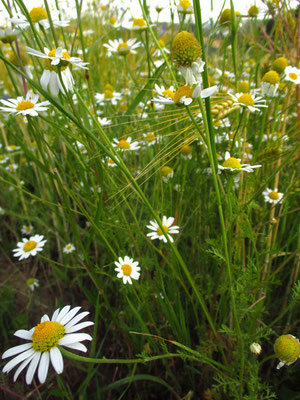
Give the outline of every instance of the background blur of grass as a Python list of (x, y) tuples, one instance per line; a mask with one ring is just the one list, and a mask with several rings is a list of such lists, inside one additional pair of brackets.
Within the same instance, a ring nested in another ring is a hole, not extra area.
[[(206, 148), (198, 139), (198, 133), (185, 108), (166, 106), (163, 110), (152, 102), (154, 83), (167, 87), (174, 83), (167, 68), (155, 68), (153, 52), (157, 48), (149, 32), (135, 33), (110, 24), (111, 16), (121, 19), (112, 3), (105, 9), (95, 0), (88, 13), (81, 18), (78, 1), (78, 20), (72, 21), (69, 27), (55, 30), (56, 39), (66, 48), (90, 63), (88, 71), (74, 70), (75, 88), (86, 104), (61, 94), (54, 100), (63, 105), (61, 110), (52, 105), (47, 113), (27, 120), (1, 112), (1, 153), (19, 166), (15, 173), (8, 172), (0, 163), (1, 205), (1, 309), (0, 320), (4, 349), (20, 343), (12, 334), (19, 329), (29, 329), (37, 324), (41, 316), (67, 304), (79, 305), (96, 319), (90, 355), (97, 358), (133, 358), (179, 351), (182, 357), (133, 366), (111, 365), (93, 366), (66, 360), (63, 376), (56, 376), (52, 370), (45, 385), (24, 386), (21, 378), (14, 384), (10, 376), (1, 376), (1, 391), (6, 396), (11, 391), (23, 398), (138, 399), (296, 399), (300, 388), (296, 364), (277, 372), (272, 345), (279, 334), (290, 333), (299, 336), (299, 177), (297, 173), (297, 154), (299, 150), (296, 102), (300, 93), (292, 85), (285, 85), (276, 99), (271, 100), (266, 113), (246, 113), (240, 125), (240, 109), (228, 114), (228, 126), (215, 119), (216, 151), (220, 158), (235, 145), (229, 136), (238, 129), (252, 146), (252, 164), (261, 164), (262, 168), (244, 175), (236, 189), (232, 179), (226, 180), (223, 173), (217, 177), (224, 215), (227, 243), (225, 250), (221, 229), (218, 203)], [(254, 88), (259, 88), (262, 77), (277, 57), (284, 56), (296, 67), (299, 55), (299, 15), (280, 0), (269, 4), (269, 12), (263, 19), (237, 18), (233, 25), (205, 25), (203, 29), (210, 83), (219, 85), (218, 95), (210, 100), (213, 107), (229, 99), (226, 91), (245, 80)], [(11, 252), (22, 238), (21, 227), (30, 224), (48, 240), (42, 253), (17, 263)], [(146, 226), (153, 217), (153, 211), (160, 216), (173, 216), (180, 229), (173, 246), (148, 239)], [(107, 164), (108, 155), (114, 154), (106, 143), (130, 136), (141, 143), (139, 151), (119, 153), (126, 168), (110, 168)], [(130, 286), (115, 277), (114, 261), (126, 255), (140, 262), (142, 276)], [(144, 43), (136, 55), (108, 57), (103, 44), (120, 37), (126, 40), (133, 36)], [(24, 94), (21, 78), (9, 67), (11, 78), (1, 61), (1, 96), (15, 97)], [(116, 92), (123, 92), (122, 101), (115, 105), (98, 106), (94, 99), (95, 93), (102, 93), (109, 82)], [(158, 39), (163, 38), (169, 50), (179, 27), (171, 23), (166, 26), (154, 24), (153, 31)], [(277, 187), (284, 195), (284, 202), (274, 207), (264, 201), (262, 191)], [(25, 44), (37, 49), (33, 33), (27, 28), (18, 38), (21, 54)], [(26, 57), (38, 88), (42, 69), (38, 58)], [(174, 177), (167, 183), (162, 182), (160, 170), (166, 164), (174, 170)], [(181, 22), (181, 28), (196, 33), (194, 16), (186, 16)], [(111, 125), (99, 127), (86, 110), (93, 114), (113, 120)], [(154, 146), (146, 146), (143, 134), (153, 132), (159, 139)], [(192, 160), (183, 159), (180, 151), (185, 144), (192, 146)], [(36, 277), (41, 285), (33, 292), (29, 291), (25, 280)], [(258, 357), (248, 349), (252, 342), (261, 343), (263, 350)], [(50, 48), (54, 47), (53, 32), (49, 29), (43, 38)], [(77, 249), (70, 256), (61, 250), (70, 241)], [(5, 59), (9, 59), (10, 46), (2, 44), (1, 53)], [(181, 343), (181, 348), (147, 334)], [(198, 104), (190, 107), (193, 116), (200, 114)], [(242, 148), (238, 145), (234, 149), (235, 157), (241, 156)], [(7, 145), (20, 146), (19, 150), (7, 152)], [(172, 68), (180, 86), (184, 79)], [(230, 262), (230, 277), (226, 266), (226, 251)], [(205, 135), (201, 119), (197, 119), (201, 132)], [(210, 324), (203, 310), (204, 304), (210, 319)], [(233, 58), (237, 61), (235, 76)], [(77, 143), (84, 144), (84, 152)]]

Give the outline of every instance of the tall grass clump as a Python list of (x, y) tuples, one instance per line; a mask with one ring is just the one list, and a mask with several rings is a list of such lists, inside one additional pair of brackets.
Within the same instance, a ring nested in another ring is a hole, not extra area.
[[(299, 53), (300, 11), (286, 0), (265, 1), (263, 10), (252, 4), (247, 15), (240, 14), (234, 1), (207, 22), (199, 0), (170, 2), (168, 23), (159, 21), (163, 6), (142, 0), (132, 16), (115, 2), (105, 5), (97, 0), (83, 8), (83, 1), (44, 3), (31, 9), (21, 0), (1, 0), (9, 18), (2, 22), (0, 57), (0, 142), (1, 286), (2, 374), (0, 387), (3, 398), (122, 399), (200, 399), (221, 400), (296, 399), (299, 388), (298, 372), (300, 351), (299, 302), (300, 293), (299, 222)], [(68, 7), (73, 7), (74, 15), (68, 15)]]

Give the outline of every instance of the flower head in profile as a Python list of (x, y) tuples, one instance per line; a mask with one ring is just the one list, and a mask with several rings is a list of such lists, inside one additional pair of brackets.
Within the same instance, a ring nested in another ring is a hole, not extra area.
[(264, 191), (263, 192), (264, 200), (269, 203), (276, 204), (278, 204), (282, 202), (283, 197), (283, 193), (279, 193), (277, 188), (273, 190), (272, 190), (268, 188)]
[(17, 37), (17, 36), (20, 32), (17, 30), (12, 29), (8, 28), (4, 30), (0, 30), (0, 40), (4, 43), (11, 43), (15, 41)]
[(108, 49), (109, 54), (114, 53), (119, 54), (117, 55), (125, 56), (131, 53), (134, 54), (138, 53), (134, 50), (142, 46), (142, 42), (137, 42), (137, 38), (131, 38), (133, 39), (129, 39), (126, 41), (122, 39), (109, 40), (107, 44), (102, 45)]
[(96, 93), (95, 98), (97, 104), (103, 105), (109, 103), (110, 103), (113, 105), (117, 105), (118, 103), (122, 98), (122, 94), (118, 92), (114, 91), (114, 90), (112, 86), (113, 85), (107, 84), (104, 89), (104, 93)]
[(64, 253), (69, 254), (75, 251), (75, 247), (72, 243), (68, 243), (65, 247), (64, 245), (63, 251)]
[(118, 278), (122, 278), (125, 285), (127, 283), (132, 284), (132, 279), (138, 280), (140, 275), (140, 267), (138, 266), (139, 262), (135, 261), (135, 263), (132, 258), (125, 256), (124, 259), (120, 257), (119, 256), (118, 261), (114, 261), (116, 266), (115, 271), (118, 272), (117, 277)]
[[(37, 26), (40, 25), (45, 29), (47, 29), (50, 27), (49, 18), (47, 13), (46, 10), (40, 7), (33, 7), (29, 13), (29, 15), (31, 22)], [(23, 16), (18, 15), (10, 19), (11, 22), (18, 27), (22, 28), (26, 28), (30, 26), (30, 24), (28, 20)], [(58, 15), (53, 14), (51, 17), (52, 17), (52, 22), (55, 27), (65, 27), (69, 25), (69, 21), (63, 21), (58, 19)]]
[(78, 323), (90, 312), (84, 312), (77, 314), (81, 307), (75, 307), (72, 310), (70, 304), (61, 309), (57, 309), (53, 314), (50, 320), (47, 314), (43, 316), (40, 323), (29, 331), (23, 329), (16, 331), (14, 335), (30, 342), (13, 347), (6, 351), (2, 356), (3, 359), (14, 356), (3, 368), (3, 373), (10, 372), (15, 366), (19, 365), (14, 375), (14, 382), (18, 378), (19, 374), (28, 366), (26, 374), (26, 383), (31, 384), (34, 375), (37, 369), (38, 377), (40, 383), (45, 383), (49, 367), (50, 361), (57, 374), (63, 373), (63, 359), (58, 346), (64, 346), (76, 350), (85, 352), (88, 350), (81, 342), (85, 340), (92, 340), (91, 335), (84, 333), (76, 333), (80, 330), (94, 324), (90, 321)]
[(186, 14), (192, 14), (193, 12), (193, 7), (190, 1), (188, 0), (180, 0), (179, 4), (177, 6), (177, 10), (179, 13)]
[(279, 84), (280, 79), (278, 74), (276, 71), (272, 70), (270, 71), (269, 71), (263, 76), (261, 85), (262, 95), (265, 97), (275, 97), (276, 95)]
[(286, 68), (287, 66), (288, 68), (288, 62), (286, 58), (284, 57), (280, 57), (276, 59), (275, 59), (272, 64), (272, 69), (276, 71), (277, 73), (282, 74)]
[(33, 117), (38, 115), (38, 112), (46, 111), (51, 102), (47, 101), (44, 101), (40, 103), (37, 103), (39, 96), (38, 94), (34, 94), (29, 90), (26, 95), (25, 99), (21, 96), (16, 99), (11, 98), (7, 100), (2, 99), (1, 102), (5, 107), (1, 106), (0, 109), (7, 112), (18, 115), (20, 114), (24, 116), (28, 115)]
[(36, 287), (39, 287), (39, 281), (35, 278), (31, 278), (27, 279), (26, 283), (30, 290), (33, 291), (34, 291)]
[(175, 219), (172, 217), (167, 218), (166, 216), (163, 216), (162, 223), (163, 228), (162, 230), (157, 222), (158, 221), (150, 221), (149, 225), (146, 227), (152, 231), (146, 235), (148, 236), (146, 237), (150, 237), (151, 240), (157, 239), (162, 240), (166, 243), (167, 243), (167, 239), (166, 239), (165, 235), (167, 235), (170, 241), (174, 243), (174, 240), (171, 235), (174, 234), (178, 234), (179, 232), (179, 226), (173, 225)]
[(112, 145), (122, 151), (129, 151), (138, 150), (140, 147), (138, 142), (136, 141), (132, 141), (131, 137), (126, 138), (128, 139), (123, 139), (119, 140), (115, 138), (114, 137)]
[(225, 152), (225, 160), (221, 166), (219, 163), (218, 167), (219, 169), (230, 173), (235, 174), (239, 173), (243, 171), (248, 172), (254, 172), (253, 168), (258, 168), (262, 166), (260, 165), (241, 164), (241, 159), (238, 159), (234, 157), (231, 157), (229, 152)]
[(287, 66), (284, 71), (285, 75), (284, 79), (288, 81), (292, 82), (297, 85), (300, 84), (300, 69), (291, 66)]
[(166, 183), (174, 176), (174, 172), (172, 168), (168, 166), (163, 166), (160, 170), (160, 174), (162, 178), (162, 180)]
[(237, 93), (234, 95), (230, 93), (228, 93), (232, 98), (235, 102), (232, 104), (237, 104), (243, 107), (249, 108), (248, 109), (252, 112), (258, 111), (262, 111), (259, 109), (268, 105), (262, 104), (266, 101), (261, 97), (256, 97), (252, 94), (250, 93)]
[(298, 339), (292, 335), (288, 334), (286, 335), (282, 335), (277, 338), (274, 344), (274, 349), (275, 355), (279, 358), (280, 362), (277, 366), (277, 369), (279, 369), (286, 364), (288, 366), (294, 363), (300, 356), (300, 343)]
[(47, 241), (48, 240), (43, 240), (44, 236), (42, 235), (35, 235), (28, 238), (30, 239), (24, 238), (23, 237), (22, 242), (18, 242), (17, 244), (17, 248), (13, 250), (14, 256), (15, 257), (19, 257), (19, 260), (26, 259), (30, 256), (36, 256), (37, 252), (42, 251), (44, 246)]
[(142, 18), (133, 18), (132, 26), (131, 29), (137, 31), (143, 31), (143, 30), (147, 29), (147, 25), (144, 19)]

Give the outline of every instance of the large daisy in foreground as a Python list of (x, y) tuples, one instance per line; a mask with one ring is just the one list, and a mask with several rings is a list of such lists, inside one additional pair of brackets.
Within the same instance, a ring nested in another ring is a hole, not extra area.
[(15, 257), (19, 257), (19, 260), (26, 259), (31, 255), (35, 257), (38, 251), (42, 251), (44, 246), (47, 241), (48, 240), (43, 240), (44, 236), (42, 235), (38, 235), (38, 234), (33, 236), (28, 239), (23, 237), (22, 242), (17, 242), (17, 248), (13, 250), (14, 256)]
[(14, 356), (3, 368), (3, 372), (10, 372), (16, 365), (20, 364), (14, 375), (14, 382), (18, 378), (19, 374), (28, 366), (26, 374), (26, 383), (31, 384), (34, 374), (38, 368), (38, 378), (40, 383), (44, 383), (46, 379), (49, 367), (50, 361), (57, 374), (63, 373), (63, 359), (58, 346), (64, 346), (76, 350), (86, 352), (87, 349), (81, 342), (85, 340), (92, 340), (91, 336), (85, 333), (75, 333), (84, 328), (93, 324), (93, 322), (89, 321), (78, 323), (90, 312), (83, 312), (77, 315), (81, 307), (76, 307), (72, 309), (69, 305), (61, 309), (57, 309), (53, 314), (51, 320), (46, 314), (41, 318), (41, 322), (35, 327), (30, 330), (17, 330), (14, 335), (30, 342), (12, 348), (4, 352), (2, 359)]
[(40, 103), (37, 103), (39, 96), (38, 94), (33, 94), (30, 90), (26, 95), (25, 99), (21, 96), (16, 99), (11, 98), (7, 100), (3, 99), (0, 100), (5, 107), (1, 106), (0, 109), (6, 112), (8, 112), (16, 115), (21, 114), (24, 116), (28, 115), (33, 116), (37, 116), (39, 112), (46, 111), (51, 102), (47, 101), (44, 101)]

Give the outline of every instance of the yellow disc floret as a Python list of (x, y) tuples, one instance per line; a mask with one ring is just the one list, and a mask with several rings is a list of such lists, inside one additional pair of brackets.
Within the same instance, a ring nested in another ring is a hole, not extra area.
[(223, 167), (235, 169), (241, 169), (242, 166), (241, 165), (240, 161), (234, 157), (229, 157), (231, 158), (226, 159), (223, 164)]
[(130, 276), (132, 271), (132, 267), (128, 264), (123, 264), (121, 268), (123, 272), (124, 275), (126, 276)]
[(37, 351), (43, 352), (47, 352), (58, 345), (59, 341), (65, 335), (65, 330), (64, 326), (57, 322), (53, 321), (44, 321), (36, 326), (32, 335), (32, 347)]
[(30, 11), (29, 15), (33, 23), (37, 23), (42, 20), (47, 19), (48, 19), (48, 15), (46, 11), (43, 8), (39, 7), (35, 7)]
[(152, 142), (156, 140), (156, 137), (154, 133), (150, 132), (151, 133), (147, 133), (147, 136), (146, 134), (145, 138), (148, 143)]
[(298, 339), (291, 335), (281, 335), (280, 337), (276, 339), (274, 346), (274, 351), (277, 357), (282, 361), (286, 363), (292, 363), (297, 360), (297, 359), (300, 355), (300, 344)]
[(262, 81), (265, 82), (272, 84), (270, 85), (275, 85), (279, 83), (280, 79), (278, 73), (276, 71), (272, 70), (268, 72), (263, 76), (263, 77)]
[(26, 253), (27, 252), (31, 251), (35, 249), (37, 245), (37, 242), (36, 241), (28, 240), (24, 245), (23, 249)]
[(284, 73), (285, 68), (288, 66), (288, 62), (286, 58), (284, 57), (280, 57), (275, 60), (274, 61), (272, 65), (272, 69), (279, 73), (280, 75), (283, 71)]
[(125, 42), (118, 44), (118, 46), (117, 51), (122, 55), (127, 55), (129, 53), (130, 49), (127, 47), (129, 47), (127, 43)]
[(130, 149), (130, 143), (128, 143), (125, 139), (121, 139), (118, 144), (118, 147), (121, 149), (126, 150)]
[(248, 82), (246, 81), (241, 81), (240, 83), (239, 81), (238, 88), (238, 92), (247, 93), (249, 92), (250, 88), (250, 86)]
[(109, 22), (111, 25), (115, 25), (116, 21), (116, 18), (113, 16), (111, 16), (109, 20)]
[(157, 230), (158, 235), (163, 235), (163, 232), (164, 230), (164, 234), (165, 232), (167, 235), (168, 231), (168, 227), (164, 225), (163, 226), (163, 230), (161, 228), (159, 227)]
[(34, 105), (31, 101), (27, 100), (23, 100), (19, 102), (18, 103), (16, 109), (19, 111), (21, 111), (33, 108), (34, 106)]
[(231, 21), (231, 9), (229, 8), (225, 9), (224, 9), (220, 17), (219, 23), (221, 24), (226, 23)]
[(179, 12), (184, 13), (190, 13), (192, 12), (187, 9), (191, 6), (191, 2), (188, 0), (182, 0), (179, 2), (179, 6), (181, 6), (181, 9), (178, 9)]
[[(45, 69), (56, 72), (58, 72), (58, 70), (63, 71), (69, 66), (69, 62), (67, 60), (71, 58), (68, 52), (63, 50), (62, 57), (65, 60), (60, 59), (60, 62), (56, 65), (51, 65), (52, 59), (44, 59), (43, 61)], [(56, 55), (56, 49), (54, 48), (48, 53), (48, 57), (55, 57)]]
[(240, 97), (239, 95), (238, 102), (240, 103), (247, 106), (254, 106), (254, 100), (251, 94), (243, 93)]
[(278, 192), (274, 191), (271, 191), (268, 195), (270, 199), (274, 200), (278, 200), (279, 196)]
[(174, 98), (174, 96), (175, 92), (171, 91), (173, 90), (167, 89), (163, 91), (162, 94), (164, 96), (166, 96), (172, 99)]
[(172, 54), (173, 58), (177, 65), (182, 66), (190, 66), (194, 62), (200, 57), (202, 53), (202, 49), (200, 44), (193, 34), (186, 31), (182, 31), (176, 35), (173, 41), (172, 48)]
[(180, 100), (185, 96), (187, 98), (192, 98), (193, 90), (190, 86), (182, 86), (178, 88), (173, 97), (173, 101), (178, 105), (180, 104)]
[(108, 89), (104, 91), (104, 99), (112, 99), (114, 97), (113, 93), (114, 92)]
[(165, 166), (161, 168), (160, 173), (163, 177), (167, 177), (172, 174), (173, 171), (172, 168), (168, 167), (169, 166)]
[(250, 17), (254, 17), (258, 15), (259, 10), (257, 6), (253, 5), (249, 8), (248, 13), (248, 14)]
[(146, 23), (144, 19), (142, 18), (134, 18), (133, 21), (133, 27), (143, 28), (146, 27)]
[(293, 80), (296, 80), (298, 77), (296, 73), (290, 72), (289, 74), (289, 78)]
[(192, 149), (191, 146), (187, 145), (186, 145), (182, 147), (180, 151), (183, 156), (187, 156), (191, 154), (192, 153)]

